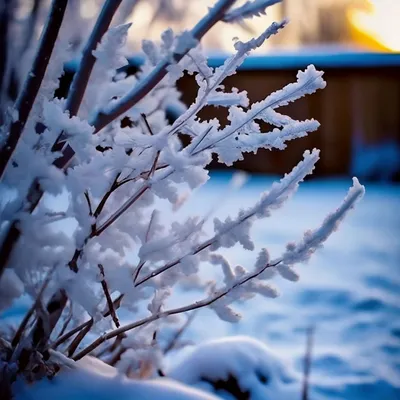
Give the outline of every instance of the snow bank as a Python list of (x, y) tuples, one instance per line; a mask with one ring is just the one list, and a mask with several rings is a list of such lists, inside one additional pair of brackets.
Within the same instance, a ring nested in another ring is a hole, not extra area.
[[(299, 398), (301, 392), (300, 383), (296, 378), (263, 343), (249, 337), (240, 336), (212, 340), (196, 346), (190, 354), (180, 363), (171, 369), (167, 375), (172, 378), (185, 383), (214, 393), (226, 398), (229, 392), (239, 389), (243, 393), (249, 393), (251, 400), (267, 400), (271, 399), (288, 400)], [(235, 390), (236, 382), (238, 386)]]
[(102, 400), (153, 400), (157, 399), (172, 400), (218, 400), (215, 396), (167, 379), (162, 379), (143, 381), (137, 381), (129, 379), (119, 374), (116, 369), (92, 357), (87, 357), (76, 364), (76, 369), (66, 369), (51, 380), (44, 379), (31, 385), (18, 381), (15, 385), (15, 400), (87, 400), (91, 399)]

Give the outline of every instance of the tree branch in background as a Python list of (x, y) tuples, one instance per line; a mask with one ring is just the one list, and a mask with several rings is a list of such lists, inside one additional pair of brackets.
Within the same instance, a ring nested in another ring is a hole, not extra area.
[(164, 355), (165, 355), (171, 351), (176, 347), (179, 340), (183, 334), (185, 332), (192, 322), (197, 314), (198, 309), (189, 314), (189, 316), (186, 321), (181, 327), (180, 329), (176, 331), (174, 335), (163, 351)]
[(306, 351), (304, 361), (303, 377), (302, 394), (302, 400), (310, 400), (309, 395), (309, 380), (311, 368), (312, 358), (312, 353), (314, 342), (314, 338), (315, 328), (316, 327), (312, 326), (307, 329), (307, 340)]
[(26, 29), (25, 29), (23, 42), (20, 54), (23, 55), (27, 51), (31, 44), (33, 39), (35, 38), (35, 30), (38, 18), (41, 0), (34, 0), (33, 3), (32, 9), (29, 16)]
[(42, 302), (42, 298), (43, 294), (47, 287), (52, 277), (55, 268), (52, 268), (48, 273), (38, 293), (32, 306), (25, 315), (18, 328), (12, 340), (11, 344), (14, 350), (19, 343), (32, 316), (40, 303)]

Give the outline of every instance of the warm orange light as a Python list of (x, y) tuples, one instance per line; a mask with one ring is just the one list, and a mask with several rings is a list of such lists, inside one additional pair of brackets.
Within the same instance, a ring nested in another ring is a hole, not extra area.
[(348, 17), (351, 24), (358, 34), (355, 39), (363, 42), (369, 46), (395, 52), (400, 52), (400, 26), (399, 22), (400, 10), (400, 0), (369, 0), (370, 6), (368, 10), (350, 9), (348, 13)]

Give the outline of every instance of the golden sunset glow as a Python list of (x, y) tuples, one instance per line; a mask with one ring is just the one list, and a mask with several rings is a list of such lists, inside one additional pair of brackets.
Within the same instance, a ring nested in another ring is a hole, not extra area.
[(348, 13), (348, 18), (354, 29), (355, 39), (360, 41), (364, 44), (371, 47), (383, 50), (387, 50), (396, 52), (400, 50), (400, 26), (399, 22), (400, 10), (400, 1), (396, 0), (368, 0), (369, 6), (367, 10), (350, 9)]

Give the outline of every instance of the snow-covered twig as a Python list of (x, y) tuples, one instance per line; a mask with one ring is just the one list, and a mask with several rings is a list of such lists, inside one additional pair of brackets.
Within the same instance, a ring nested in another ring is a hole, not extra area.
[[(169, 57), (161, 61), (147, 77), (139, 82), (134, 88), (116, 103), (100, 111), (96, 117), (89, 123), (95, 127), (95, 132), (98, 132), (111, 122), (120, 116), (131, 108), (136, 104), (154, 88), (168, 73), (168, 67), (171, 63), (171, 58), (177, 64), (190, 49), (190, 48), (187, 48), (183, 53), (176, 53)], [(220, 20), (235, 2), (235, 0), (218, 0), (214, 7), (210, 9), (206, 16), (191, 30), (191, 37), (198, 41)]]
[(111, 297), (108, 287), (106, 279), (105, 280), (104, 267), (100, 264), (99, 263), (99, 267), (101, 275), (101, 283), (107, 302), (108, 308), (110, 312), (110, 314), (117, 328), (121, 325), (120, 324)]
[[(226, 77), (233, 73), (235, 73), (237, 68), (242, 64), (245, 58), (249, 55), (250, 51), (259, 47), (270, 37), (278, 33), (281, 28), (282, 30), (287, 23), (286, 19), (279, 23), (274, 22), (257, 38), (244, 43), (237, 44), (236, 48), (237, 52), (225, 61), (223, 66), (219, 67), (211, 77), (207, 77), (204, 73), (202, 74), (206, 83), (205, 87), (202, 85), (195, 101), (184, 114), (179, 117), (170, 128), (167, 134), (171, 135), (183, 127), (188, 120), (194, 116), (203, 108), (208, 104), (214, 104), (218, 105), (222, 104), (226, 104), (230, 105), (229, 101), (233, 94), (226, 95), (225, 93), (216, 91)], [(215, 98), (220, 97), (225, 94), (223, 101), (216, 102)]]
[(304, 370), (302, 390), (302, 396), (301, 400), (310, 400), (309, 393), (310, 379), (310, 375), (312, 359), (312, 353), (314, 342), (315, 327), (312, 326), (307, 329), (307, 342), (305, 355), (304, 360)]
[[(11, 122), (8, 133), (1, 133), (6, 136), (5, 140), (0, 151), (0, 178), (2, 177), (9, 162), (17, 146), (40, 87), (43, 78), (47, 68), (64, 16), (68, 1), (66, 0), (53, 0), (50, 13), (46, 22), (32, 68), (27, 77), (23, 88), (14, 106), (16, 115)], [(3, 127), (3, 129), (8, 129), (8, 127)], [(0, 268), (0, 277), (2, 271)]]
[(260, 275), (268, 268), (278, 265), (281, 261), (279, 260), (274, 263), (268, 264), (262, 268), (246, 275), (233, 285), (216, 292), (216, 293), (209, 297), (186, 306), (176, 308), (164, 311), (160, 311), (148, 317), (135, 322), (123, 326), (101, 336), (85, 348), (74, 357), (72, 358), (76, 361), (80, 359), (91, 352), (104, 342), (117, 336), (120, 334), (169, 316), (196, 310), (211, 305), (228, 294), (230, 292)]
[[(255, 270), (253, 272), (245, 273), (230, 284), (226, 284), (224, 288), (215, 292), (209, 297), (203, 300), (195, 302), (189, 305), (168, 310), (154, 313), (150, 316), (129, 324), (123, 326), (101, 336), (76, 355), (73, 359), (78, 360), (91, 352), (104, 342), (120, 334), (155, 321), (168, 316), (183, 313), (212, 305), (232, 292), (248, 283), (253, 281), (256, 277), (260, 276), (269, 268), (276, 268), (279, 270), (280, 265), (288, 262), (288, 252), (295, 252), (296, 256), (291, 257), (291, 262), (296, 263), (304, 261), (304, 254), (311, 256), (315, 248), (321, 246), (324, 241), (333, 233), (344, 216), (364, 194), (364, 188), (355, 180), (354, 185), (349, 191), (348, 195), (338, 209), (324, 220), (320, 228), (316, 229), (313, 234), (308, 235), (308, 239), (302, 242), (298, 245), (291, 245), (289, 250), (286, 251), (282, 257), (263, 265), (262, 258), (257, 261)], [(301, 249), (301, 251), (296, 251), (293, 249)], [(282, 274), (283, 277), (290, 278)]]
[(183, 325), (177, 330), (163, 351), (164, 355), (168, 354), (171, 351), (175, 349), (179, 340), (183, 334), (188, 328), (196, 316), (197, 314), (197, 310), (196, 310), (189, 314), (189, 315), (187, 319)]
[[(278, 183), (274, 184), (269, 192), (265, 193), (257, 204), (245, 211), (241, 211), (236, 219), (232, 220), (229, 218), (224, 224), (217, 220), (215, 222), (217, 233), (211, 238), (206, 240), (199, 244), (188, 253), (181, 256), (175, 260), (168, 263), (163, 266), (158, 268), (136, 282), (134, 286), (138, 286), (179, 264), (185, 256), (191, 255), (195, 255), (212, 246), (216, 249), (221, 246), (231, 247), (237, 240), (230, 237), (236, 237), (240, 240), (241, 233), (240, 230), (244, 225), (248, 229), (247, 222), (255, 217), (260, 218), (269, 216), (271, 210), (274, 210), (282, 206), (284, 202), (296, 191), (299, 183), (304, 179), (306, 175), (310, 174), (319, 158), (319, 151), (315, 150), (311, 153), (305, 152), (303, 160), (287, 175)], [(144, 247), (140, 250), (144, 253)]]
[(17, 330), (12, 340), (11, 344), (15, 349), (20, 342), (23, 335), (30, 320), (36, 310), (38, 306), (42, 301), (42, 296), (48, 285), (52, 277), (52, 273), (53, 273), (55, 268), (52, 268), (48, 273), (37, 295), (36, 296), (35, 300), (30, 308), (19, 325)]

